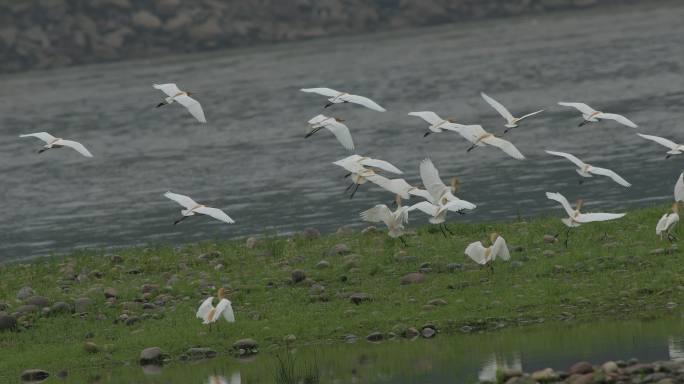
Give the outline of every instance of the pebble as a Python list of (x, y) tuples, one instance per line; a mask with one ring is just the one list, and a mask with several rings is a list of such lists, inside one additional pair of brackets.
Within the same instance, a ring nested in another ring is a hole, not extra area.
[(372, 297), (368, 294), (366, 293), (356, 292), (358, 293), (354, 293), (349, 296), (350, 301), (355, 304), (358, 305), (364, 302), (368, 302), (372, 301)]
[(143, 350), (140, 354), (139, 361), (141, 365), (157, 364), (158, 365), (163, 363), (164, 355), (162, 351), (159, 347), (150, 347)]
[(39, 312), (40, 308), (35, 305), (29, 304), (21, 306), (15, 311), (21, 314), (27, 314), (32, 313)]
[(552, 250), (544, 250), (543, 252), (543, 256), (550, 258), (550, 257), (554, 257), (556, 254), (556, 252)]
[(11, 315), (5, 314), (0, 313), (0, 332), (6, 331), (10, 331), (16, 329), (17, 323), (17, 321), (15, 317)]
[(618, 366), (615, 362), (611, 361), (607, 361), (609, 362), (606, 362), (601, 366), (602, 370), (606, 373), (612, 373), (617, 371), (618, 370)]
[(234, 351), (236, 351), (239, 356), (251, 355), (258, 352), (258, 346), (257, 342), (253, 339), (249, 338), (241, 339), (233, 343), (232, 347)]
[(18, 292), (16, 296), (17, 300), (23, 301), (28, 298), (34, 295), (35, 295), (35, 293), (33, 289), (29, 286), (23, 286)]
[(27, 382), (38, 382), (46, 380), (50, 376), (49, 372), (39, 369), (28, 369), (23, 371), (21, 375), (21, 380)]
[(416, 337), (421, 333), (414, 327), (408, 327), (403, 334), (404, 337), (407, 338), (411, 339)]
[(306, 278), (306, 273), (302, 270), (293, 270), (291, 274), (291, 281), (295, 284), (296, 284), (305, 280)]
[(316, 264), (316, 268), (319, 269), (323, 269), (331, 267), (329, 262), (325, 260), (321, 260)]
[(440, 306), (447, 305), (447, 303), (445, 300), (437, 298), (438, 299), (433, 299), (427, 302), (428, 305), (436, 306)]
[(401, 278), (401, 284), (404, 285), (412, 284), (421, 283), (425, 280), (425, 275), (421, 273), (409, 273)]
[(246, 239), (245, 245), (248, 249), (252, 249), (256, 248), (259, 242), (257, 238), (253, 237), (250, 237)]
[(538, 381), (541, 382), (547, 382), (556, 381), (558, 378), (558, 376), (553, 369), (549, 368), (547, 368), (532, 373), (531, 376), (532, 380)]
[(558, 240), (557, 239), (556, 237), (552, 235), (546, 234), (543, 238), (544, 242), (549, 243), (554, 243)]
[(333, 246), (328, 252), (328, 256), (333, 256), (346, 255), (350, 253), (351, 252), (347, 246), (347, 245), (341, 243)]
[(88, 309), (92, 304), (92, 300), (89, 298), (85, 297), (81, 297), (74, 300), (74, 311), (77, 313), (84, 313), (88, 311)]
[(450, 263), (446, 265), (448, 272), (462, 271), (464, 267), (463, 268), (463, 264), (459, 263)]
[(34, 305), (40, 308), (47, 307), (51, 306), (50, 305), (50, 300), (42, 296), (32, 296), (28, 298), (25, 301), (26, 304)]
[(366, 338), (367, 340), (373, 342), (378, 342), (383, 340), (384, 338), (384, 334), (380, 332), (373, 332), (366, 336)]
[(88, 353), (94, 354), (99, 352), (99, 347), (95, 343), (91, 341), (88, 341), (83, 344), (83, 346), (84, 350)]
[(114, 299), (118, 297), (118, 293), (116, 289), (112, 287), (109, 287), (104, 290), (104, 296), (106, 299), (113, 298), (115, 298)]
[(571, 374), (585, 374), (593, 372), (593, 367), (591, 363), (584, 361), (580, 362), (578, 362), (571, 366), (569, 370), (570, 375)]
[(308, 240), (312, 240), (320, 238), (321, 234), (319, 230), (315, 228), (306, 228), (302, 233), (303, 237)]
[(424, 338), (433, 338), (436, 334), (436, 330), (430, 327), (424, 327), (421, 332), (421, 336)]

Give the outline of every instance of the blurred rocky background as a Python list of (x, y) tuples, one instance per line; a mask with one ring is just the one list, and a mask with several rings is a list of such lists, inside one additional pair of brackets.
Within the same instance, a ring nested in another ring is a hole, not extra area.
[(210, 50), (264, 43), (313, 38), (341, 33), (359, 33), (403, 28), (477, 19), (578, 8), (636, 3), (640, 0), (0, 0), (0, 72), (12, 72), (38, 68), (49, 68), (78, 64)]

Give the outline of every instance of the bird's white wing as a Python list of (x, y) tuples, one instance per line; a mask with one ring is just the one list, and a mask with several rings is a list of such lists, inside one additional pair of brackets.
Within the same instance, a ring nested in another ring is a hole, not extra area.
[(382, 222), (389, 226), (390, 226), (393, 220), (393, 215), (391, 210), (387, 206), (383, 204), (379, 204), (370, 209), (367, 210), (360, 213), (361, 218), (365, 221), (370, 222)]
[(524, 160), (525, 158), (521, 152), (510, 142), (504, 139), (499, 138), (494, 136), (490, 136), (482, 140), (484, 143), (500, 148), (504, 152), (513, 158), (519, 160)]
[(545, 111), (544, 110), (543, 108), (542, 110), (540, 110), (524, 115), (519, 118), (518, 117), (518, 121), (521, 121), (525, 119), (533, 116), (538, 114)]
[(382, 107), (372, 100), (366, 97), (357, 95), (346, 94), (339, 98), (343, 100), (352, 103), (358, 104), (367, 107), (367, 108), (381, 112), (387, 111)]
[(582, 103), (572, 102), (559, 102), (558, 104), (562, 106), (572, 107), (578, 110), (584, 114), (589, 115), (594, 114), (592, 113), (598, 112), (586, 104)]
[(173, 97), (182, 92), (180, 90), (175, 83), (168, 83), (166, 84), (155, 84), (152, 86), (156, 89), (160, 90), (170, 97)]
[(164, 196), (176, 202), (187, 209), (191, 209), (197, 206), (198, 204), (192, 199), (190, 197), (174, 193), (173, 193), (169, 191), (164, 194)]
[(483, 129), (481, 125), (466, 125), (454, 130), (462, 136), (472, 143), (475, 143), (482, 136), (488, 133)]
[(492, 252), (494, 257), (499, 257), (505, 261), (510, 260), (510, 253), (508, 247), (507, 249), (507, 244), (504, 238), (500, 236), (498, 236), (495, 241), (492, 247)]
[(653, 141), (657, 143), (670, 149), (674, 149), (678, 147), (678, 145), (672, 141), (658, 136), (649, 135), (638, 133), (637, 135), (645, 139)]
[(216, 313), (221, 314), (227, 322), (235, 322), (235, 318), (231, 303), (229, 300), (225, 299), (221, 299), (217, 306), (216, 307)]
[(659, 235), (668, 229), (668, 220), (669, 214), (664, 214), (658, 222), (656, 226), (656, 234)]
[(600, 221), (606, 221), (621, 218), (626, 215), (623, 213), (619, 214), (605, 213), (584, 213), (586, 214), (581, 214), (574, 218), (575, 222), (584, 223)]
[(430, 216), (436, 216), (439, 208), (438, 206), (427, 201), (423, 201), (418, 203), (417, 203), (409, 207), (409, 211), (418, 210), (419, 210)]
[(195, 212), (202, 214), (207, 215), (216, 219), (224, 222), (230, 224), (234, 223), (234, 220), (227, 215), (226, 213), (221, 210), (216, 208), (206, 207), (201, 207), (196, 209), (195, 208)]
[(483, 265), (486, 263), (486, 249), (481, 242), (477, 241), (469, 244), (465, 250), (465, 254), (471, 258), (472, 260), (478, 264)]
[(413, 188), (413, 187), (404, 180), (400, 178), (396, 179), (389, 179), (383, 176), (375, 174), (370, 176), (366, 177), (367, 180), (396, 195), (400, 195), (402, 199), (407, 200), (411, 197), (407, 192)]
[(625, 187), (630, 187), (631, 185), (630, 183), (613, 171), (609, 169), (597, 167), (590, 167), (589, 172), (593, 174), (606, 176), (610, 178), (617, 183)]
[(683, 201), (684, 201), (684, 173), (682, 173), (677, 181), (675, 185), (674, 192), (674, 198), (676, 202)]
[(431, 111), (419, 111), (417, 112), (412, 112), (408, 113), (409, 116), (413, 116), (418, 117), (422, 119), (432, 125), (438, 124), (439, 123), (443, 121), (437, 114)]
[(429, 158), (425, 158), (420, 165), (420, 173), (423, 184), (435, 201), (438, 201), (449, 189), (443, 182), (440, 177), (437, 169)]
[(481, 97), (491, 106), (502, 116), (505, 118), (508, 123), (512, 123), (515, 119), (513, 115), (500, 103), (483, 92), (481, 92)]
[(302, 92), (319, 94), (324, 96), (333, 97), (338, 96), (341, 92), (328, 88), (320, 87), (318, 88), (310, 88), (300, 89)]
[(350, 151), (354, 150), (354, 145), (352, 137), (349, 130), (347, 126), (341, 123), (335, 121), (325, 125), (325, 128), (332, 132), (345, 149), (350, 150)]
[(360, 160), (360, 164), (364, 166), (377, 168), (385, 171), (397, 174), (403, 174), (403, 172), (399, 169), (390, 163), (386, 161), (381, 160), (377, 159), (367, 158)]
[(476, 205), (470, 202), (458, 198), (454, 197), (441, 207), (440, 211), (443, 210), (456, 211), (461, 211), (465, 209), (471, 210), (476, 208)]
[(67, 140), (61, 140), (56, 143), (59, 145), (69, 147), (75, 150), (85, 157), (93, 157), (93, 155), (80, 143), (75, 141)]
[(409, 194), (415, 196), (421, 197), (427, 200), (432, 204), (435, 200), (431, 194), (426, 190), (418, 188), (414, 188), (410, 190), (409, 189)]
[(553, 151), (545, 150), (545, 152), (551, 155), (562, 157), (566, 158), (572, 162), (577, 166), (581, 168), (586, 164), (574, 155), (568, 153)]
[(213, 305), (212, 307), (213, 297), (209, 297), (203, 301), (198, 310), (196, 313), (196, 318), (206, 319), (207, 316), (213, 307)]
[(326, 116), (322, 114), (319, 114), (308, 121), (308, 124), (314, 125), (318, 124), (323, 121), (328, 119), (329, 117)]
[(55, 140), (56, 138), (48, 133), (46, 132), (37, 132), (39, 133), (23, 134), (19, 136), (20, 138), (29, 137), (34, 137), (39, 139), (47, 143), (49, 143)]
[(174, 98), (174, 100), (188, 109), (188, 110), (199, 122), (206, 123), (207, 121), (200, 103), (196, 100), (186, 95), (182, 95)]
[(619, 123), (627, 126), (632, 128), (636, 128), (639, 126), (624, 116), (618, 114), (606, 113), (602, 113), (595, 117), (597, 117), (601, 119), (606, 119), (613, 120)]
[(559, 193), (556, 193), (546, 192), (546, 197), (549, 199), (559, 202), (566, 211), (569, 217), (574, 215), (574, 211), (568, 201), (564, 196)]

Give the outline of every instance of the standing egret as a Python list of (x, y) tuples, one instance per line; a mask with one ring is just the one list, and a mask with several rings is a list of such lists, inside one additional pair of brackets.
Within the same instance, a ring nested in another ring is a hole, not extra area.
[(211, 324), (216, 322), (222, 316), (227, 322), (235, 322), (235, 318), (231, 303), (228, 299), (225, 298), (225, 289), (221, 287), (218, 291), (218, 297), (219, 301), (216, 307), (213, 306), (213, 301), (214, 297), (210, 297), (204, 300), (196, 312), (196, 317), (202, 319), (204, 324), (208, 324), (211, 330)]
[(684, 153), (684, 145), (676, 143), (670, 140), (657, 136), (649, 135), (638, 133), (637, 135), (645, 139), (653, 141), (670, 149), (666, 152), (667, 154), (665, 158), (667, 159), (673, 155), (678, 155)]
[(234, 220), (229, 217), (226, 213), (219, 209), (209, 207), (199, 204), (189, 197), (171, 192), (166, 192), (164, 196), (176, 202), (185, 208), (185, 209), (181, 211), (182, 217), (174, 222), (174, 226), (187, 218), (196, 214), (200, 214), (207, 215), (223, 222), (230, 224), (234, 223)]
[(406, 243), (402, 237), (405, 232), (404, 224), (408, 224), (408, 214), (411, 207), (401, 206), (402, 197), (398, 195), (396, 197), (396, 203), (397, 207), (394, 212), (384, 204), (377, 205), (372, 208), (362, 212), (360, 215), (363, 220), (369, 222), (383, 222), (388, 228), (388, 235), (392, 238), (399, 238), (402, 244), (406, 245)]
[(663, 234), (666, 234), (669, 241), (672, 242), (678, 239), (671, 233), (673, 229), (679, 221), (679, 217), (678, 213), (679, 209), (679, 202), (675, 202), (672, 206), (672, 211), (668, 214), (664, 214), (658, 222), (656, 226), (656, 234), (663, 238)]
[(510, 254), (505, 239), (496, 233), (492, 233), (490, 236), (491, 246), (486, 247), (479, 241), (469, 244), (465, 250), (465, 254), (470, 257), (473, 261), (482, 266), (489, 265), (492, 272), (493, 270), (493, 261), (498, 257), (505, 261), (510, 260)]
[(481, 97), (501, 115), (506, 121), (505, 127), (508, 128), (504, 132), (504, 134), (510, 130), (517, 127), (519, 122), (527, 118), (538, 114), (544, 111), (544, 109), (539, 110), (525, 115), (518, 118), (514, 117), (503, 105), (483, 92), (481, 92)]
[(385, 112), (386, 110), (369, 98), (344, 92), (340, 92), (329, 88), (306, 88), (301, 90), (302, 92), (313, 93), (329, 97), (328, 102), (323, 108), (328, 108), (334, 104), (347, 103), (351, 103), (358, 104), (373, 110), (381, 112)]
[[(352, 198), (358, 189), (359, 185), (366, 183), (368, 177), (376, 175), (376, 171), (380, 170), (397, 174), (402, 174), (402, 171), (390, 163), (386, 161), (358, 155), (355, 154), (334, 162), (332, 163), (343, 168), (349, 172), (344, 176), (351, 178), (352, 182), (345, 192), (353, 189), (350, 198)], [(376, 179), (377, 182), (382, 182), (384, 180)]]
[(674, 198), (676, 202), (684, 202), (684, 173), (681, 173), (675, 185), (674, 192)]
[(496, 147), (515, 159), (520, 160), (526, 159), (521, 152), (510, 142), (504, 139), (497, 137), (486, 131), (479, 125), (469, 125), (461, 128), (457, 131), (465, 138), (472, 143), (472, 146), (467, 149), (467, 153), (477, 147), (488, 145)]
[(450, 118), (445, 120), (440, 117), (435, 113), (431, 111), (421, 111), (417, 112), (412, 112), (408, 113), (409, 116), (413, 116), (418, 117), (430, 124), (428, 127), (428, 131), (425, 133), (423, 137), (426, 137), (432, 133), (436, 133), (443, 132), (444, 129), (454, 130), (462, 126), (461, 124), (457, 124), (454, 120)]
[(637, 128), (636, 124), (624, 116), (618, 114), (606, 113), (595, 110), (586, 104), (574, 102), (559, 102), (558, 104), (562, 106), (572, 107), (581, 112), (584, 120), (579, 125), (580, 127), (593, 122), (598, 122), (601, 120), (612, 120), (632, 128)]
[(308, 138), (323, 128), (325, 128), (332, 132), (343, 147), (348, 150), (354, 150), (354, 144), (348, 127), (342, 123), (344, 120), (339, 118), (329, 117), (320, 114), (308, 121), (311, 131), (304, 136)]
[(189, 96), (193, 94), (190, 92), (181, 91), (175, 83), (168, 83), (166, 84), (154, 84), (153, 87), (163, 92), (168, 96), (160, 103), (156, 106), (157, 108), (177, 102), (186, 108), (200, 123), (207, 123), (201, 104), (196, 100)]
[(580, 211), (583, 205), (583, 201), (579, 199), (574, 210), (566, 198), (559, 193), (554, 193), (546, 192), (546, 198), (559, 202), (565, 210), (569, 218), (560, 219), (568, 228), (566, 235), (565, 245), (567, 246), (571, 229), (578, 227), (582, 224), (592, 222), (614, 220), (625, 216), (624, 213), (617, 214), (609, 213), (581, 213)]
[(40, 139), (46, 143), (43, 148), (38, 151), (38, 153), (42, 153), (48, 150), (56, 148), (68, 147), (74, 149), (82, 155), (86, 157), (94, 157), (81, 143), (74, 141), (66, 140), (59, 138), (53, 136), (46, 132), (37, 132), (39, 133), (24, 134), (20, 135), (19, 138), (30, 137), (34, 137)]
[[(552, 155), (566, 158), (577, 166), (576, 172), (581, 176), (585, 178), (593, 177), (592, 174), (596, 175), (607, 176), (617, 183), (625, 187), (629, 187), (632, 185), (612, 170), (593, 166), (582, 161), (573, 155), (568, 153), (545, 150), (545, 152)], [(584, 180), (580, 179), (579, 183), (582, 184)]]

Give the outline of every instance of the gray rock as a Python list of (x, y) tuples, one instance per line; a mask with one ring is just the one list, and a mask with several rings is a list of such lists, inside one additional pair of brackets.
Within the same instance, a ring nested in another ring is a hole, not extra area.
[(17, 308), (16, 312), (23, 315), (31, 313), (36, 313), (40, 311), (40, 309), (38, 306), (31, 304), (26, 304), (28, 305), (19, 306), (21, 307)]
[(293, 270), (291, 274), (291, 279), (294, 284), (296, 284), (305, 280), (306, 278), (306, 273), (302, 270)]
[(349, 296), (350, 301), (355, 304), (358, 305), (364, 302), (368, 302), (372, 301), (372, 297), (368, 294), (359, 292), (355, 293), (354, 293)]
[(557, 239), (556, 237), (552, 235), (546, 234), (543, 238), (544, 242), (549, 243), (554, 243), (558, 240)]
[(0, 313), (0, 332), (6, 331), (10, 331), (16, 329), (17, 323), (17, 321), (15, 317), (11, 315), (5, 314)]
[(571, 366), (568, 372), (572, 375), (573, 374), (585, 374), (593, 372), (593, 367), (591, 363), (584, 361), (580, 362), (578, 362)]
[(51, 313), (57, 314), (58, 313), (70, 313), (72, 312), (72, 308), (69, 304), (65, 302), (59, 301), (60, 302), (55, 302), (51, 307), (50, 309)]
[(401, 282), (402, 286), (403, 285), (422, 283), (425, 279), (425, 275), (421, 273), (410, 273), (402, 277)]
[(110, 262), (113, 264), (122, 264), (124, 261), (123, 257), (119, 255), (115, 254), (110, 256)]
[(308, 240), (318, 239), (321, 235), (319, 230), (315, 228), (306, 228), (302, 233), (303, 237)]
[(118, 297), (118, 293), (116, 289), (112, 287), (109, 287), (104, 290), (104, 297), (107, 299), (113, 298), (117, 298)]
[(606, 362), (601, 366), (602, 370), (606, 373), (612, 373), (617, 371), (618, 370), (618, 366), (615, 362), (611, 361), (607, 361), (609, 362)]
[(156, 284), (143, 284), (141, 288), (141, 290), (143, 294), (148, 293), (155, 293), (159, 290), (159, 286)]
[(408, 327), (402, 335), (406, 338), (408, 338), (410, 339), (418, 336), (421, 333), (414, 327)]
[(156, 16), (149, 12), (144, 10), (134, 13), (132, 19), (133, 25), (141, 28), (148, 29), (157, 29), (161, 27), (162, 23), (160, 19)]
[(33, 289), (29, 286), (23, 286), (18, 292), (16, 296), (17, 300), (23, 301), (28, 298), (35, 295), (35, 293)]
[(51, 306), (50, 305), (50, 301), (46, 298), (42, 296), (32, 296), (28, 298), (25, 301), (26, 304), (34, 305), (40, 308), (47, 307)]
[(210, 348), (189, 348), (185, 353), (183, 359), (186, 360), (199, 360), (213, 358), (217, 356), (217, 352)]
[(238, 340), (234, 343), (232, 347), (235, 352), (240, 356), (245, 356), (254, 354), (258, 352), (258, 344), (254, 339), (248, 338)]
[(257, 238), (253, 237), (249, 237), (248, 239), (247, 237), (245, 244), (246, 248), (251, 249), (253, 249), (257, 247), (259, 243), (259, 241)]
[(88, 353), (93, 354), (97, 353), (100, 351), (99, 347), (95, 343), (91, 341), (88, 341), (83, 344), (83, 346), (84, 350)]
[(0, 311), (5, 311), (9, 308), (9, 304), (8, 304), (4, 302), (0, 302)]
[(325, 260), (321, 260), (316, 264), (316, 268), (319, 269), (323, 269), (331, 267), (329, 262)]
[(124, 320), (125, 325), (130, 326), (131, 326), (141, 321), (141, 318), (137, 316), (130, 316)]
[(459, 263), (450, 263), (446, 265), (448, 271), (451, 272), (459, 271), (463, 270), (463, 264)]
[(550, 368), (545, 368), (547, 369), (540, 370), (532, 373), (531, 376), (532, 380), (539, 382), (548, 382), (557, 381), (559, 377), (554, 370)]
[(556, 252), (552, 250), (544, 250), (543, 252), (543, 256), (550, 258), (555, 256), (556, 254)]
[(423, 328), (421, 332), (421, 336), (424, 338), (433, 338), (436, 334), (436, 333), (435, 329), (428, 327), (424, 328)]
[(348, 247), (344, 244), (340, 243), (341, 244), (337, 244), (331, 248), (328, 252), (328, 256), (333, 256), (346, 255), (350, 253), (351, 252)]
[(440, 306), (447, 305), (447, 303), (445, 300), (441, 299), (437, 298), (439, 299), (433, 299), (427, 302), (428, 305), (436, 306)]
[(21, 375), (21, 380), (27, 382), (38, 382), (46, 380), (50, 376), (49, 372), (39, 369), (28, 369), (23, 371)]
[(163, 363), (164, 358), (164, 354), (159, 347), (151, 347), (143, 350), (140, 354), (139, 361), (141, 365), (154, 364), (159, 364)]
[(87, 312), (89, 308), (92, 304), (92, 300), (89, 298), (85, 297), (81, 297), (74, 300), (74, 311), (77, 313), (83, 313)]
[(380, 332), (373, 332), (366, 336), (366, 338), (367, 340), (373, 342), (378, 342), (383, 340), (384, 338), (384, 334)]
[(353, 234), (354, 232), (353, 228), (350, 226), (342, 226), (338, 228), (336, 232), (336, 235), (341, 236), (348, 236)]

